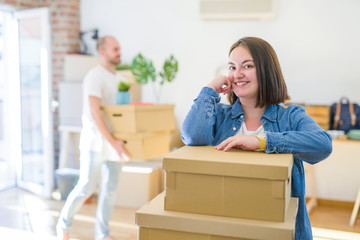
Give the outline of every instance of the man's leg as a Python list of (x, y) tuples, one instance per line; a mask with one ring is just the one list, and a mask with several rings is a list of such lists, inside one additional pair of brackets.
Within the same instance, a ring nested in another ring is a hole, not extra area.
[(120, 171), (122, 166), (120, 162), (105, 161), (102, 167), (102, 177), (101, 192), (99, 198), (96, 216), (95, 235), (96, 239), (106, 239), (106, 237), (109, 237), (109, 230), (108, 223), (111, 217), (115, 202), (116, 198), (116, 192), (118, 184)]
[(80, 158), (80, 174), (78, 183), (75, 187), (71, 192), (66, 200), (65, 204), (60, 214), (56, 228), (57, 232), (58, 238), (66, 240), (69, 239), (68, 235), (68, 231), (72, 224), (73, 219), (75, 215), (80, 209), (83, 205), (87, 198), (93, 194), (97, 186), (97, 183), (100, 176), (100, 172), (102, 161), (101, 154), (92, 152), (82, 152)]

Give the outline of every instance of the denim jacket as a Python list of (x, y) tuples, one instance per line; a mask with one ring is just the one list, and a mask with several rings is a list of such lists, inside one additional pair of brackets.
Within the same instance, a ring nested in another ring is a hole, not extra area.
[[(286, 108), (280, 105), (272, 105), (267, 107), (263, 115), (260, 120), (263, 126), (267, 140), (265, 153), (290, 153), (294, 155), (294, 161), (292, 171), (291, 196), (299, 199), (299, 205), (296, 219), (295, 234), (295, 239), (299, 240), (312, 239), (312, 234), (310, 222), (306, 208), (305, 195), (305, 178), (304, 174), (303, 161), (314, 164), (328, 157), (332, 151), (332, 139), (330, 135), (320, 127), (310, 116), (306, 114), (304, 108), (300, 106), (292, 105)], [(199, 146), (204, 145), (217, 145), (229, 137), (233, 136), (240, 128), (245, 118), (245, 114), (238, 99), (233, 105), (229, 105), (220, 103), (220, 96), (216, 91), (208, 87), (204, 87), (194, 102), (182, 125), (181, 134), (183, 142), (187, 145)]]

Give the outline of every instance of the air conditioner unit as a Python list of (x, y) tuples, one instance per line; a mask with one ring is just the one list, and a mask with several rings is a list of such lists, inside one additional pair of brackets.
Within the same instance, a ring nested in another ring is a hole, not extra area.
[(267, 20), (274, 19), (275, 15), (275, 4), (276, 0), (200, 0), (200, 14), (202, 19), (207, 20)]

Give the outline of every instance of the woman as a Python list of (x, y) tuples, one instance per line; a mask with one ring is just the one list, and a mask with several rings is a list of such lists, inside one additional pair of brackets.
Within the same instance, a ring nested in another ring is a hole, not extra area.
[[(205, 87), (200, 92), (184, 121), (182, 128), (182, 139), (186, 145), (213, 145), (219, 150), (227, 151), (231, 148), (239, 148), (244, 150), (263, 151), (267, 153), (294, 153), (294, 162), (292, 170), (292, 177), (291, 196), (299, 198), (299, 206), (296, 220), (295, 239), (312, 239), (311, 227), (306, 208), (305, 195), (305, 181), (303, 161), (314, 164), (328, 157), (332, 151), (332, 137), (318, 125), (305, 111), (303, 107), (292, 105), (286, 108), (280, 104), (290, 99), (277, 56), (270, 44), (260, 38), (250, 37), (245, 37), (234, 43), (230, 49), (228, 67), (228, 76), (218, 76)], [(227, 94), (230, 105), (220, 103), (220, 93)]]

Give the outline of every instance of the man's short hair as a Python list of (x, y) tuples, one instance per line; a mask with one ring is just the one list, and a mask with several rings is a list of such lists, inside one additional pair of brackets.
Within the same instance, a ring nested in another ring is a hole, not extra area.
[(104, 48), (106, 44), (106, 41), (109, 37), (110, 39), (110, 36), (103, 36), (105, 37), (100, 37), (97, 41), (96, 48), (98, 52), (99, 50)]

